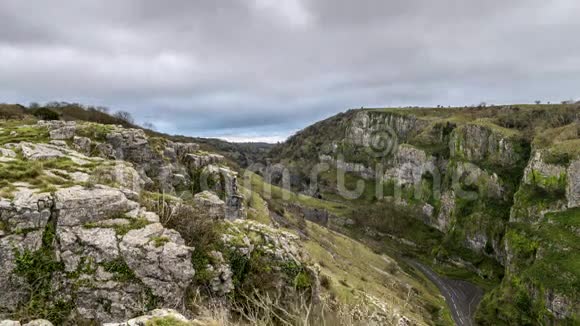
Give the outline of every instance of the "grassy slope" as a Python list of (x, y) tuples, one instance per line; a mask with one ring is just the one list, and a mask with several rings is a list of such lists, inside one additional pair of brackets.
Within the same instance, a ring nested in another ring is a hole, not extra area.
[[(343, 205), (293, 193), (275, 186), (271, 186), (271, 196), (267, 196), (264, 190), (269, 188), (258, 175), (248, 172), (252, 191), (246, 188), (245, 193), (249, 196), (249, 218), (253, 218), (264, 223), (269, 219), (265, 206), (276, 207), (283, 216), (287, 228), (294, 231), (298, 230), (307, 236), (303, 246), (309, 254), (313, 262), (320, 265), (322, 274), (330, 279), (332, 293), (343, 302), (354, 303), (359, 302), (365, 293), (374, 297), (394, 308), (403, 308), (404, 314), (418, 318), (434, 319), (439, 324), (452, 324), (449, 313), (442, 299), (437, 296), (437, 289), (412, 270), (403, 270), (398, 261), (387, 255), (375, 252), (368, 246), (340, 233), (304, 220), (289, 210), (284, 209), (284, 205), (290, 203), (299, 203), (305, 207), (325, 209), (338, 215), (349, 214), (350, 209)], [(410, 284), (418, 292), (410, 291), (404, 284)], [(271, 199), (265, 200), (262, 196)]]

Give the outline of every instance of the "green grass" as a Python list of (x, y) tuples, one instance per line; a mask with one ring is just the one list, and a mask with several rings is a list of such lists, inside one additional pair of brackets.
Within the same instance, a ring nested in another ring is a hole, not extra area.
[(74, 185), (74, 183), (64, 178), (50, 176), (45, 173), (45, 170), (54, 167), (60, 167), (64, 164), (65, 160), (61, 159), (45, 161), (30, 161), (18, 159), (14, 161), (4, 162), (0, 162), (0, 190), (3, 189), (8, 197), (15, 190), (13, 184), (17, 182), (24, 182), (30, 184), (39, 192), (55, 192), (57, 186), (66, 187)]
[(139, 218), (135, 219), (128, 219), (130, 223), (126, 224), (120, 224), (116, 225), (113, 227), (116, 232), (117, 235), (122, 236), (126, 235), (129, 231), (143, 228), (150, 224), (150, 222), (143, 218)]
[(189, 326), (193, 325), (191, 323), (182, 321), (172, 316), (168, 316), (164, 317), (155, 317), (149, 320), (145, 323), (145, 326)]
[(95, 123), (84, 123), (78, 125), (76, 132), (77, 136), (86, 137), (96, 141), (103, 142), (107, 140), (107, 135), (114, 131), (116, 127), (112, 125), (101, 124)]
[[(50, 140), (49, 135), (48, 129), (40, 127), (21, 125), (25, 122), (21, 121), (12, 122), (11, 121), (9, 122), (0, 123), (0, 128), (4, 128), (0, 132), (0, 146), (10, 143), (28, 142), (37, 143), (45, 143)], [(16, 135), (11, 135), (12, 131), (16, 133)]]
[(151, 240), (153, 243), (155, 247), (161, 247), (163, 246), (171, 240), (168, 237), (164, 236), (154, 236), (156, 237), (152, 237)]
[(258, 194), (247, 189), (241, 186), (240, 190), (244, 196), (245, 202), (246, 207), (248, 208), (247, 213), (249, 219), (259, 222), (263, 224), (269, 225), (271, 221), (270, 220), (268, 205), (266, 201)]
[(21, 320), (42, 319), (46, 319), (50, 320), (56, 324), (61, 324), (68, 317), (70, 312), (73, 308), (73, 303), (71, 302), (55, 299), (56, 294), (52, 286), (51, 279), (55, 273), (64, 271), (64, 264), (56, 259), (53, 246), (56, 235), (56, 225), (55, 221), (50, 219), (45, 229), (42, 237), (41, 248), (36, 251), (25, 250), (21, 251), (15, 250), (15, 267), (13, 272), (17, 275), (23, 278), (27, 285), (25, 287), (29, 294), (27, 301), (20, 305), (16, 314), (16, 318)]
[(343, 204), (316, 199), (312, 197), (301, 194), (297, 194), (291, 191), (272, 185), (267, 185), (260, 176), (252, 172), (246, 171), (244, 181), (244, 187), (252, 189), (250, 190), (257, 193), (267, 201), (272, 200), (277, 201), (281, 201), (289, 203), (298, 203), (308, 207), (322, 209), (329, 211), (331, 213), (339, 215), (348, 210), (347, 206)]

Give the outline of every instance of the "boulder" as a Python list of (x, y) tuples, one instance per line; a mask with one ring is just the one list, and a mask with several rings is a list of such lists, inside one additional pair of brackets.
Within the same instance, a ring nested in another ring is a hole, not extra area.
[(16, 146), (21, 149), (21, 151), (24, 158), (30, 160), (45, 160), (59, 158), (67, 155), (57, 146), (46, 144), (36, 144), (24, 142)]
[(219, 219), (224, 219), (225, 215), (225, 202), (222, 200), (215, 194), (209, 191), (204, 191), (199, 193), (194, 196), (194, 201), (197, 207), (198, 207), (205, 211), (210, 218)]
[(177, 157), (177, 158), (182, 159), (188, 154), (194, 153), (198, 151), (199, 151), (200, 148), (198, 144), (192, 143), (183, 143), (175, 142), (177, 143), (172, 143), (171, 146), (175, 153)]
[(66, 125), (62, 127), (57, 129), (51, 130), (49, 133), (51, 139), (58, 140), (66, 140), (71, 139), (74, 137), (76, 130), (76, 125)]
[(12, 230), (44, 229), (51, 215), (51, 210), (53, 206), (53, 199), (50, 193), (38, 193), (33, 190), (25, 188), (21, 188), (14, 194), (14, 198), (11, 202), (5, 201), (0, 205), (0, 216), (2, 221)]
[(156, 309), (142, 316), (128, 320), (129, 321), (118, 323), (107, 323), (103, 326), (129, 326), (158, 325), (173, 325), (179, 323), (179, 325), (206, 326), (212, 326), (221, 325), (217, 321), (209, 320), (189, 320), (181, 314), (172, 309)]
[(142, 282), (152, 290), (154, 295), (163, 299), (164, 303), (175, 307), (181, 302), (186, 289), (193, 279), (195, 272), (191, 264), (191, 253), (194, 249), (184, 245), (184, 241), (176, 231), (163, 228), (160, 223), (153, 223), (142, 229), (129, 231), (123, 238), (119, 246), (121, 254), (129, 267)]
[(51, 120), (47, 121), (43, 120), (37, 121), (37, 126), (40, 127), (46, 128), (49, 130), (49, 134), (51, 139), (60, 140), (72, 139), (76, 131), (76, 121), (69, 121)]
[(94, 184), (112, 184), (123, 189), (128, 189), (139, 194), (144, 187), (145, 183), (141, 176), (133, 167), (131, 163), (120, 161), (116, 161), (114, 165), (102, 166), (96, 169), (91, 176), (90, 179)]
[(0, 155), (1, 157), (14, 158), (16, 157), (16, 153), (12, 150), (0, 147)]
[(92, 142), (90, 138), (84, 137), (80, 137), (74, 136), (73, 141), (73, 148), (81, 153), (85, 154), (86, 155), (90, 155), (91, 153), (91, 148)]
[(93, 189), (89, 189), (79, 186), (69, 188), (61, 189), (55, 193), (55, 208), (58, 213), (58, 226), (75, 226), (98, 221), (133, 210), (140, 205), (127, 199), (123, 192), (118, 189), (102, 186), (97, 186)]
[(65, 271), (69, 272), (73, 272), (77, 270), (83, 257), (91, 257), (92, 262), (99, 264), (105, 262), (114, 260), (119, 258), (119, 250), (117, 246), (117, 240), (115, 231), (110, 228), (86, 228), (81, 226), (67, 227), (64, 226), (57, 229), (57, 235), (59, 239), (59, 250), (61, 259), (64, 263)]

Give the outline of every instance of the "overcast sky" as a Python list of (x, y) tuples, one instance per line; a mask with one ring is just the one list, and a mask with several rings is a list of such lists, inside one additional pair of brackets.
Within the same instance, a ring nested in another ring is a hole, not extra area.
[(52, 100), (75, 101), (130, 111), (141, 122), (151, 122), (161, 131), (188, 135), (218, 137), (234, 140), (279, 140), (317, 120), (354, 107), (425, 105), (461, 105), (479, 103), (527, 103), (537, 99), (555, 101), (580, 97), (580, 1), (576, 0), (375, 0), (247, 0), (105, 1), (101, 0), (39, 1), (0, 0), (0, 102), (44, 102)]

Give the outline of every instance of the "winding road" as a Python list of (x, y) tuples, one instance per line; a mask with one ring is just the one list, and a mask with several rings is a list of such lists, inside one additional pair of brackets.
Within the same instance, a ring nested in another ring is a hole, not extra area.
[(448, 305), (455, 323), (459, 326), (470, 326), (474, 325), (474, 315), (477, 307), (483, 296), (483, 291), (475, 285), (465, 281), (448, 279), (440, 276), (427, 266), (415, 261), (409, 260), (408, 263), (420, 271), (432, 282), (437, 286), (444, 297)]

